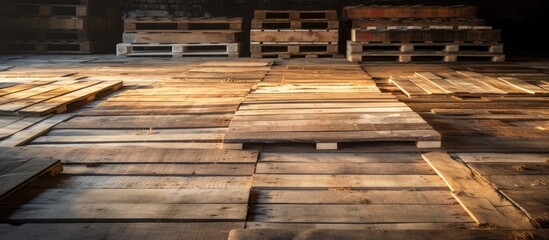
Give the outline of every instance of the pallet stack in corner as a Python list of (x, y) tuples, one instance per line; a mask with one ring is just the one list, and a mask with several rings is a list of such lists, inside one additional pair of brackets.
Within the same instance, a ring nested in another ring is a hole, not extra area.
[(289, 10), (285, 11), (255, 10), (250, 37), (251, 42), (250, 49), (252, 58), (282, 58), (305, 57), (309, 58), (324, 57), (334, 57), (338, 56), (339, 24), (336, 10), (310, 11), (305, 11)]
[(437, 61), (449, 62), (462, 61), (484, 61), (501, 62), (505, 60), (500, 31), (485, 25), (484, 21), (475, 17), (477, 8), (473, 6), (458, 5), (454, 6), (354, 6), (344, 7), (343, 16), (350, 31), (350, 39), (347, 43), (347, 59), (352, 62), (371, 61), (393, 61), (404, 62)]
[(124, 26), (123, 43), (117, 44), (117, 56), (170, 56), (174, 57), (191, 56), (217, 56), (238, 57), (240, 53), (240, 37), (242, 30), (242, 18), (134, 18), (125, 20)]
[(97, 53), (114, 51), (114, 46), (118, 42), (120, 25), (120, 8), (116, 1), (102, 0), (51, 0), (47, 1), (29, 0), (19, 0), (15, 1), (8, 1), (2, 4), (0, 21), (4, 32), (10, 34), (0, 34), (0, 51), (14, 53)]

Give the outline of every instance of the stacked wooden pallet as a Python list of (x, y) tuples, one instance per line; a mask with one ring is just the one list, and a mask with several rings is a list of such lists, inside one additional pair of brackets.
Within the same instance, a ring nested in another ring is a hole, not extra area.
[(2, 6), (2, 18), (3, 32), (8, 30), (9, 34), (2, 34), (0, 49), (6, 52), (33, 53), (91, 53), (112, 51), (117, 41), (120, 11), (119, 7), (111, 1), (99, 0), (56, 0), (44, 2), (27, 0), (8, 2)]
[(283, 11), (256, 10), (252, 25), (251, 33), (250, 37), (251, 41), (251, 56), (254, 58), (275, 58), (308, 57), (332, 57), (337, 56), (338, 51), (339, 25), (336, 11), (329, 10), (323, 11), (297, 11), (293, 10)]
[(117, 45), (117, 55), (122, 56), (171, 56), (175, 57), (188, 56), (219, 56), (238, 57), (241, 49), (240, 43), (240, 36), (242, 29), (242, 18), (139, 18), (125, 19), (123, 39), (123, 43)]
[(504, 61), (503, 46), (501, 42), (501, 33), (490, 26), (485, 26), (483, 21), (475, 17), (476, 8), (472, 6), (352, 6), (344, 8), (344, 17), (350, 30), (350, 39), (347, 43), (347, 59), (352, 62), (369, 61), (396, 61), (400, 62), (425, 61), (442, 61), (446, 62), (465, 61), (490, 61), (497, 62)]

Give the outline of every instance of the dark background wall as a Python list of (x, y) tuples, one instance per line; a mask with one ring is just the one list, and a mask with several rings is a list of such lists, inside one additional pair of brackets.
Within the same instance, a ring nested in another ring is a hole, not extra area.
[(122, 4), (123, 10), (126, 16), (165, 16), (188, 17), (245, 17), (244, 30), (248, 32), (250, 23), (253, 16), (253, 10), (262, 9), (330, 10), (338, 10), (341, 17), (341, 9), (345, 6), (362, 4), (367, 5), (398, 5), (407, 4), (412, 5), (416, 4), (433, 5), (447, 5), (464, 4), (479, 6), (478, 17), (486, 20), (487, 24), (503, 30), (502, 34), (503, 41), (506, 45), (506, 49), (512, 51), (520, 51), (549, 52), (548, 39), (541, 36), (549, 28), (549, 0), (458, 0), (441, 1), (393, 0), (273, 0), (125, 0)]

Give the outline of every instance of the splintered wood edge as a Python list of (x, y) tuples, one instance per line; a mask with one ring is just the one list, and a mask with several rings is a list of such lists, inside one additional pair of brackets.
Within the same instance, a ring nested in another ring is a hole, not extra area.
[(416, 147), (421, 149), (426, 148), (439, 148), (443, 145), (441, 145), (441, 141), (417, 141), (416, 143)]
[(223, 143), (223, 149), (230, 150), (242, 150), (243, 148), (243, 143)]
[(338, 143), (316, 143), (316, 149), (319, 150), (337, 150), (338, 148)]

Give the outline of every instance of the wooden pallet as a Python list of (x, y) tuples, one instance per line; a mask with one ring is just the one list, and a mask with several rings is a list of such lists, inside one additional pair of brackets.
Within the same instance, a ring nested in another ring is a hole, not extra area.
[(386, 52), (380, 51), (378, 52), (373, 52), (355, 53), (347, 52), (347, 59), (351, 62), (398, 62), (402, 63), (417, 62), (505, 62), (505, 55), (498, 53), (474, 52), (456, 52), (452, 53), (442, 52), (428, 52), (416, 51), (412, 53)]
[(134, 19), (126, 19), (124, 22), (124, 32), (161, 32), (165, 33), (170, 32), (179, 32), (183, 30), (231, 30), (238, 31), (242, 30), (242, 18), (138, 18)]
[(339, 30), (309, 30), (305, 29), (291, 30), (262, 30), (252, 29), (250, 34), (250, 38), (251, 42), (274, 42), (278, 43), (287, 42), (322, 42), (337, 43), (339, 38)]
[[(120, 81), (107, 81), (103, 82), (99, 81), (51, 81), (47, 82), (39, 82), (33, 85), (33, 83), (28, 84), (21, 84), (1, 89), (5, 93), (0, 98), (0, 114), (7, 115), (42, 116), (51, 113), (61, 113), (67, 111), (67, 107), (72, 103), (79, 101), (89, 101), (94, 100), (96, 95), (102, 92), (109, 91), (113, 91), (121, 88), (123, 83)], [(25, 87), (20, 86), (25, 85)]]
[(379, 18), (474, 18), (477, 11), (477, 7), (464, 5), (444, 6), (423, 6), (419, 5), (411, 6), (407, 5), (397, 6), (377, 6), (352, 6), (344, 7), (343, 12), (343, 19), (356, 19)]
[(224, 31), (216, 30), (211, 32), (198, 31), (172, 32), (155, 32), (151, 33), (145, 32), (127, 32), (123, 33), (123, 43), (236, 43), (240, 41), (240, 33), (242, 32), (229, 30)]
[[(23, 187), (32, 181), (42, 176), (54, 177), (63, 171), (61, 161), (54, 159), (45, 159), (28, 156), (27, 158), (17, 158), (9, 155), (0, 156), (0, 180), (2, 181), (2, 185), (0, 185), (0, 200), (5, 198), (19, 189)], [(0, 148), (4, 153), (10, 150), (6, 148)]]
[(120, 20), (116, 18), (92, 17), (81, 17), (77, 18), (67, 17), (52, 17), (48, 18), (26, 17), (4, 17), (2, 20), (4, 27), (10, 30), (17, 29), (36, 29), (43, 30), (47, 29), (54, 30), (81, 30), (104, 31), (114, 31), (119, 29)]
[(120, 17), (120, 9), (112, 6), (96, 5), (78, 5), (56, 4), (47, 4), (19, 3), (17, 4), (12, 4), (4, 5), (4, 16), (17, 16), (40, 17), (65, 16), (78, 17), (98, 16), (115, 18)]
[(336, 10), (312, 10), (308, 11), (294, 10), (254, 10), (254, 18), (257, 19), (316, 19), (333, 20), (337, 20), (338, 18)]
[(366, 19), (353, 19), (351, 28), (359, 28), (366, 29), (370, 27), (378, 27), (401, 26), (415, 26), (419, 27), (440, 26), (468, 27), (481, 26), (485, 26), (485, 21), (481, 19), (461, 18), (384, 18), (380, 19), (372, 18)]
[[(418, 148), (440, 148), (440, 135), (435, 131), (418, 115), (410, 110), (406, 105), (399, 102), (388, 94), (381, 93), (374, 85), (303, 84), (289, 85), (261, 86), (254, 92), (248, 95), (233, 118), (228, 131), (224, 139), (224, 147), (240, 149), (244, 143), (314, 143), (318, 149), (338, 149), (338, 144), (354, 142), (404, 141), (416, 142)], [(323, 99), (322, 103), (306, 99), (313, 95), (317, 99)], [(363, 125), (357, 123), (358, 119), (367, 117)], [(398, 116), (394, 120), (390, 116)]]
[(458, 53), (475, 52), (498, 53), (503, 53), (503, 44), (499, 43), (364, 43), (347, 41), (347, 51), (354, 54), (381, 51), (392, 51), (396, 53), (403, 53), (426, 52), (445, 52), (449, 53), (453, 52)]
[(376, 30), (352, 29), (351, 34), (351, 41), (356, 42), (377, 42), (381, 43), (402, 42), (404, 43), (409, 42), (424, 42), (428, 41), (433, 42), (500, 42), (501, 38), (501, 31), (492, 29), (481, 30), (461, 29), (460, 30), (452, 29), (440, 30), (434, 29), (424, 30), (426, 29), (416, 30)]
[(252, 54), (256, 53), (267, 54), (338, 54), (338, 44), (322, 43), (299, 42), (293, 43), (253, 43), (252, 41), (250, 50)]
[(335, 30), (339, 29), (339, 20), (309, 19), (252, 19), (252, 29), (322, 29)]
[(0, 50), (6, 52), (29, 53), (76, 53), (81, 54), (110, 52), (115, 49), (112, 42), (103, 42), (81, 41), (7, 41), (0, 44)]
[(545, 89), (517, 78), (506, 77), (498, 79), (492, 78), (469, 72), (463, 72), (459, 74), (446, 73), (436, 74), (429, 72), (416, 72), (413, 77), (397, 76), (391, 76), (390, 82), (394, 84), (410, 97), (415, 96), (437, 94), (475, 94), (479, 95), (502, 94), (549, 94), (549, 89)]
[(153, 43), (149, 44), (141, 44), (121, 43), (117, 45), (117, 55), (120, 56), (136, 57), (157, 56), (170, 56), (174, 57), (191, 56), (218, 56), (239, 57), (240, 47), (238, 43), (203, 43), (191, 44), (193, 43), (185, 44), (157, 44)]

